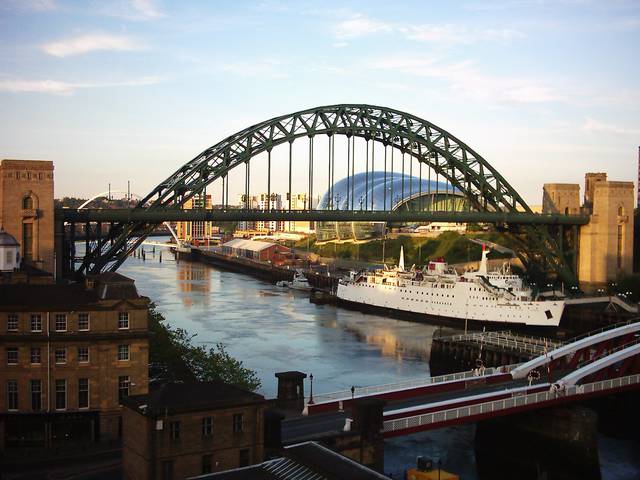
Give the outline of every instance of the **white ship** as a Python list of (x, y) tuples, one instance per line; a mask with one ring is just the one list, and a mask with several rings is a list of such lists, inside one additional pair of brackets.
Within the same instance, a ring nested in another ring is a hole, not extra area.
[(512, 273), (508, 261), (500, 271), (487, 272), (487, 256), (489, 251), (483, 247), (482, 259), (478, 270), (459, 274), (442, 259), (431, 261), (422, 269), (413, 268), (406, 272), (402, 248), (398, 267), (391, 269), (386, 268), (370, 272), (352, 273), (349, 279), (344, 279), (339, 282), (337, 293), (339, 301), (419, 314), (446, 319), (460, 320), (461, 327), (465, 322), (487, 322), (541, 327), (558, 327), (564, 308), (564, 300), (545, 300), (534, 297), (532, 289), (518, 276)]

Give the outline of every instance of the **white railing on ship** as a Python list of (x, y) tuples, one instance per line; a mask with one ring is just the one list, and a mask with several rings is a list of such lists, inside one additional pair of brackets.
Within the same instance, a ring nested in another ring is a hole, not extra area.
[(391, 432), (409, 429), (421, 426), (445, 422), (445, 421), (457, 419), (529, 405), (545, 402), (557, 399), (603, 391), (630, 385), (640, 384), (640, 374), (605, 380), (576, 386), (572, 386), (562, 390), (552, 389), (548, 391), (516, 396), (510, 398), (491, 401), (479, 404), (461, 407), (418, 415), (405, 418), (385, 421), (383, 425), (383, 432)]
[[(354, 387), (353, 398), (359, 398), (366, 397), (371, 395), (398, 391), (440, 383), (473, 378), (479, 378), (498, 373), (508, 373), (521, 363), (506, 366), (485, 368), (481, 371), (477, 369), (474, 370), (439, 376), (410, 380), (399, 382), (374, 386), (358, 387)], [(352, 391), (350, 389), (315, 395), (313, 398), (315, 404), (344, 400), (348, 400), (352, 398)]]

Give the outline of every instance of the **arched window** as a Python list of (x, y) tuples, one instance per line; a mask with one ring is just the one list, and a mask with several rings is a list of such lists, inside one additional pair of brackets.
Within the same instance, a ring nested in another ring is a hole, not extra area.
[(618, 216), (623, 216), (624, 214), (624, 209), (621, 205), (618, 209)]
[(33, 209), (33, 200), (31, 196), (25, 196), (23, 199), (22, 204), (22, 208), (26, 210), (29, 209), (27, 210)]

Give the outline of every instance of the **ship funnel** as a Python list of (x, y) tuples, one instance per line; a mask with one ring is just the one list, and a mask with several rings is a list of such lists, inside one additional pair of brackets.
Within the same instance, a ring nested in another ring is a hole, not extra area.
[(403, 246), (401, 246), (399, 263), (398, 267), (400, 271), (404, 271), (405, 270), (404, 257)]
[(482, 257), (478, 271), (479, 275), (487, 275), (488, 271), (487, 266), (487, 257), (489, 253), (489, 250), (487, 249), (485, 244), (483, 242), (482, 247)]

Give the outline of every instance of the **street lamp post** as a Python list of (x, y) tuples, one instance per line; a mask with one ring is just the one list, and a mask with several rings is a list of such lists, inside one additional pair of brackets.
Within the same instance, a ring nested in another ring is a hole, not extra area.
[(310, 395), (308, 404), (310, 405), (314, 404), (313, 397), (313, 374), (310, 374), (309, 379), (310, 377)]

